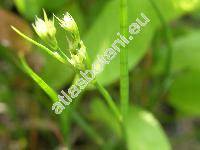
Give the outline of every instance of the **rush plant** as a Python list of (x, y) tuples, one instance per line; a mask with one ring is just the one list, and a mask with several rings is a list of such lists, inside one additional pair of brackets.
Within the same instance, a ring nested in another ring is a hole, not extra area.
[[(13, 26), (11, 26), (13, 30), (21, 36), (26, 40), (38, 47), (63, 64), (73, 69), (75, 73), (74, 81), (81, 78), (80, 72), (88, 70), (92, 70), (92, 65), (90, 56), (88, 55), (87, 48), (80, 36), (79, 30), (77, 25), (74, 19), (68, 12), (64, 14), (62, 18), (60, 18), (53, 14), (51, 19), (49, 19), (45, 11), (43, 9), (43, 18), (36, 17), (35, 21), (32, 26), (38, 36), (45, 44), (42, 44), (29, 37), (23, 33)], [(136, 140), (141, 138), (139, 133), (138, 136), (133, 136), (137, 139), (131, 139), (126, 137), (132, 137), (132, 127), (137, 123), (137, 127), (144, 126), (150, 122), (151, 125), (146, 128), (158, 127), (155, 132), (159, 132), (157, 137), (161, 136), (161, 141), (165, 141), (162, 143), (166, 148), (166, 150), (170, 150), (170, 147), (166, 141), (164, 136), (162, 136), (162, 129), (161, 132), (159, 126), (152, 116), (145, 112), (137, 108), (133, 110), (131, 109), (129, 101), (129, 87), (128, 48), (126, 47), (121, 50), (120, 55), (120, 103), (118, 106), (117, 101), (114, 101), (109, 92), (104, 87), (95, 77), (90, 83), (91, 86), (96, 88), (102, 96), (107, 104), (108, 107), (114, 117), (113, 121), (117, 121), (116, 125), (120, 127), (120, 132), (122, 133), (123, 141), (124, 145), (129, 145), (126, 147), (136, 147), (139, 145), (133, 145), (131, 140)], [(23, 53), (19, 53), (18, 55), (23, 71), (33, 79), (44, 91), (47, 95), (51, 98), (52, 102), (57, 104), (59, 101), (63, 101), (62, 96), (58, 95), (56, 91), (52, 88), (38, 75), (31, 69), (27, 62)], [(77, 113), (73, 105), (66, 108), (62, 107), (58, 107), (58, 105), (53, 105), (52, 110), (67, 109), (68, 113), (71, 113), (71, 116), (76, 122), (95, 143), (101, 146), (106, 143), (104, 139), (96, 132), (94, 128)], [(127, 0), (120, 0), (120, 33), (127, 37), (129, 32), (127, 30), (128, 26), (128, 7)], [(58, 41), (56, 37), (57, 29), (53, 23), (57, 22), (64, 33), (67, 47), (67, 50), (61, 48)], [(170, 70), (171, 52), (172, 48), (168, 34), (170, 30), (165, 30), (166, 38), (168, 42), (168, 48), (169, 48), (167, 61), (166, 64), (166, 68), (167, 76), (164, 78), (168, 79)], [(156, 11), (161, 22), (165, 29), (167, 28), (166, 23), (159, 12), (160, 12), (153, 1), (152, 5)], [(63, 123), (68, 116), (68, 115), (62, 114), (58, 116)], [(128, 117), (133, 114), (135, 121), (129, 120), (132, 116)], [(137, 134), (137, 129), (133, 131)], [(149, 129), (148, 132), (152, 132)], [(147, 123), (143, 122), (147, 121)]]
[[(76, 77), (80, 77), (79, 71), (84, 71), (87, 69), (91, 69), (91, 65), (89, 56), (88, 56), (86, 48), (83, 42), (80, 37), (79, 31), (76, 23), (72, 16), (68, 12), (62, 16), (64, 18), (59, 18), (54, 15), (52, 20), (48, 19), (46, 12), (43, 10), (44, 15), (44, 19), (36, 17), (35, 22), (32, 26), (35, 31), (41, 40), (46, 43), (46, 46), (32, 39), (24, 34), (12, 25), (11, 28), (21, 36), (28, 41), (37, 46), (59, 61), (71, 67), (76, 73)], [(19, 53), (19, 58), (24, 71), (40, 86), (52, 100), (54, 102), (58, 102), (59, 100), (57, 93), (40, 77), (31, 69), (27, 63), (23, 53)], [(115, 116), (120, 125), (122, 122), (122, 117), (121, 112), (107, 90), (95, 79), (91, 83), (102, 95)], [(67, 56), (65, 50), (62, 50), (59, 46), (56, 38), (56, 34), (57, 30), (54, 24), (55, 18), (56, 18), (66, 34), (66, 39), (70, 56)], [(85, 125), (87, 125), (87, 129), (85, 130), (88, 134), (92, 136), (97, 143), (102, 143), (102, 138), (98, 137), (98, 134), (87, 124), (82, 122), (85, 122), (81, 117), (76, 114), (76, 118), (78, 123), (84, 128)]]

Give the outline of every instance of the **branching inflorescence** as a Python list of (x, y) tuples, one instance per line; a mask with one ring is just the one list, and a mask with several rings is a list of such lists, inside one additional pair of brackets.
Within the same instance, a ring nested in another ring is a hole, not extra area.
[[(20, 55), (21, 62), (25, 69), (27, 74), (36, 81), (41, 88), (45, 91), (54, 102), (52, 106), (52, 110), (54, 110), (56, 114), (61, 114), (65, 107), (71, 103), (89, 83), (92, 83), (99, 91), (106, 101), (116, 118), (120, 121), (122, 121), (122, 116), (120, 111), (116, 104), (110, 95), (104, 87), (95, 79), (96, 75), (100, 73), (103, 69), (105, 64), (109, 64), (111, 60), (115, 58), (120, 51), (120, 47), (126, 47), (129, 42), (133, 39), (133, 35), (140, 33), (141, 27), (144, 27), (150, 20), (146, 17), (144, 13), (141, 13), (141, 17), (145, 20), (143, 22), (137, 18), (136, 21), (138, 23), (133, 22), (129, 27), (129, 33), (131, 34), (128, 38), (118, 32), (117, 34), (119, 38), (113, 42), (112, 46), (104, 51), (103, 55), (98, 55), (97, 60), (92, 64), (90, 64), (86, 48), (83, 42), (80, 37), (79, 31), (77, 25), (75, 21), (69, 13), (64, 14), (62, 19), (61, 19), (54, 15), (52, 20), (48, 19), (46, 12), (43, 9), (44, 15), (44, 20), (37, 17), (33, 26), (34, 29), (38, 36), (45, 42), (47, 46), (41, 44), (30, 38), (19, 31), (19, 30), (12, 26), (12, 29), (16, 31), (17, 33), (30, 42), (44, 50), (49, 54), (61, 62), (70, 65), (75, 71), (79, 79), (68, 89), (68, 93), (65, 93), (62, 89), (61, 94), (63, 95), (57, 95), (55, 91), (51, 88), (36, 74), (29, 67), (24, 59), (23, 55)], [(56, 18), (63, 29), (65, 31), (70, 57), (68, 57), (64, 50), (59, 47), (56, 37), (57, 30), (54, 24), (54, 18)]]
[[(62, 19), (61, 19), (54, 15), (52, 20), (48, 19), (46, 12), (43, 10), (44, 15), (44, 19), (36, 17), (35, 23), (32, 25), (35, 31), (40, 38), (45, 42), (47, 46), (41, 44), (25, 35), (17, 29), (15, 27), (11, 26), (13, 30), (23, 37), (23, 38), (42, 49), (55, 58), (61, 62), (70, 65), (75, 71), (80, 78), (78, 81), (79, 85), (81, 85), (81, 89), (84, 89), (89, 83), (89, 82), (93, 80), (93, 83), (97, 88), (103, 96), (114, 113), (118, 119), (121, 118), (119, 111), (117, 107), (111, 97), (105, 89), (95, 80), (95, 76), (91, 70), (90, 70), (92, 66), (88, 60), (89, 60), (86, 50), (86, 48), (83, 42), (80, 38), (79, 30), (76, 23), (72, 17), (69, 13), (64, 14)], [(40, 87), (47, 93), (54, 102), (52, 109), (53, 111), (54, 109), (56, 114), (60, 114), (64, 108), (63, 104), (68, 106), (72, 100), (73, 96), (70, 97), (63, 91), (60, 92), (65, 96), (56, 95), (56, 92), (51, 88), (38, 76), (32, 71), (26, 63), (24, 56), (20, 54), (20, 58), (22, 63), (25, 67), (26, 73), (37, 82)], [(61, 26), (64, 30), (66, 35), (66, 40), (68, 45), (68, 49), (70, 54), (69, 58), (64, 51), (60, 49), (56, 38), (56, 34), (57, 30), (54, 24), (54, 18), (56, 18)], [(77, 87), (73, 85), (68, 89), (68, 93), (70, 91), (74, 97), (77, 97), (80, 92), (81, 91), (76, 88)], [(87, 76), (88, 80), (86, 81), (82, 79), (83, 75)], [(98, 68), (98, 64), (94, 63), (92, 68)], [(92, 69), (95, 70), (98, 74), (100, 69)], [(63, 100), (67, 97), (67, 101)], [(38, 83), (42, 80), (43, 82)]]

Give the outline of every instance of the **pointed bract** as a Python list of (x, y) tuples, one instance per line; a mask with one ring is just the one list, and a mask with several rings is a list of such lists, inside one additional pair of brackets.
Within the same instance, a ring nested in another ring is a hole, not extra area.
[(41, 18), (36, 17), (35, 22), (35, 24), (33, 24), (33, 27), (36, 32), (40, 38), (46, 42), (48, 44), (54, 49), (58, 48), (57, 47), (57, 41), (55, 36), (56, 34), (56, 29), (54, 25), (54, 18), (53, 21), (48, 19), (46, 12), (43, 9), (44, 16), (44, 20), (40, 19)]

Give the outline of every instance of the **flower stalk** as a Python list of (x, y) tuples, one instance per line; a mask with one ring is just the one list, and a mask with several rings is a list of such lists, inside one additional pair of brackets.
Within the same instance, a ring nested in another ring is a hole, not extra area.
[(154, 1), (155, 0), (151, 0), (149, 1), (155, 12), (163, 28), (164, 32), (164, 37), (166, 42), (167, 52), (165, 63), (164, 69), (165, 67), (165, 69), (163, 73), (163, 77), (164, 81), (161, 85), (160, 91), (159, 93), (161, 94), (158, 94), (152, 98), (151, 99), (148, 105), (148, 108), (152, 108), (156, 103), (159, 98), (164, 94), (165, 94), (167, 90), (168, 90), (171, 83), (171, 67), (173, 51), (172, 40), (171, 32), (169, 27), (165, 19), (162, 14), (162, 13)]
[[(120, 94), (121, 106), (121, 110), (123, 117), (125, 117), (128, 110), (129, 102), (129, 80), (128, 63), (128, 52), (127, 48), (123, 48), (123, 49), (120, 53)], [(127, 7), (127, 0), (121, 0), (120, 3), (120, 31), (123, 35), (127, 37), (128, 32), (127, 31), (127, 14), (128, 16)]]
[[(70, 58), (65, 54), (63, 50), (60, 49), (56, 39), (56, 29), (54, 25), (54, 18), (53, 21), (52, 21), (48, 19), (46, 14), (44, 10), (44, 20), (37, 18), (33, 27), (39, 37), (50, 46), (53, 50), (53, 51), (48, 48), (45, 46), (35, 41), (22, 33), (17, 29), (13, 26), (12, 29), (28, 41), (39, 47), (45, 51), (49, 54), (63, 63), (70, 63), (73, 68), (78, 75), (79, 71), (83, 71), (91, 68), (91, 64), (89, 60), (89, 57), (86, 51), (86, 48), (84, 44), (80, 39), (79, 31), (76, 23), (72, 17), (69, 13), (66, 13), (62, 19), (59, 18), (54, 15), (54, 17), (58, 20), (60, 25), (64, 30), (66, 34), (66, 38), (68, 45), (68, 49), (70, 54)], [(112, 98), (105, 88), (94, 79), (94, 82), (91, 82), (95, 85), (106, 101), (108, 105), (113, 112), (114, 114), (120, 122), (122, 121), (122, 117), (120, 112)], [(22, 63), (26, 69), (26, 71), (43, 89), (54, 101), (57, 101), (58, 99), (55, 92), (52, 92), (51, 88), (43, 81), (33, 72), (31, 70), (26, 64), (24, 60), (25, 59), (20, 58)], [(94, 136), (93, 132), (92, 135)]]
[[(51, 99), (54, 103), (55, 102), (59, 100), (56, 92), (41, 78), (30, 68), (25, 59), (24, 56), (20, 55), (19, 57), (20, 61), (23, 71), (35, 81), (43, 90)], [(104, 142), (102, 137), (87, 123), (76, 111), (72, 112), (72, 118), (85, 132), (91, 139), (99, 145), (102, 145)], [(61, 118), (62, 120), (62, 116), (60, 116)]]
[(111, 109), (113, 113), (119, 122), (123, 121), (122, 120), (122, 117), (120, 112), (118, 108), (112, 98), (108, 92), (101, 84), (96, 81), (95, 80), (94, 84), (98, 90), (105, 99), (108, 104), (108, 105)]

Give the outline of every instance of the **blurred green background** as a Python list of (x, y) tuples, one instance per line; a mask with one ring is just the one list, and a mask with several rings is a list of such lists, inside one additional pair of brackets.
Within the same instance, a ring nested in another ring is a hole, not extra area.
[[(128, 46), (129, 53), (130, 101), (131, 110), (125, 123), (126, 136), (122, 136), (122, 131), (119, 125), (97, 91), (90, 88), (85, 91), (73, 102), (74, 104), (59, 116), (55, 115), (51, 110), (52, 102), (34, 81), (24, 73), (20, 66), (17, 54), (22, 51), (26, 56), (26, 59), (33, 70), (49, 84), (53, 88), (59, 93), (63, 89), (68, 89), (72, 83), (74, 78), (74, 74), (73, 70), (55, 60), (40, 49), (27, 42), (11, 30), (10, 25), (13, 25), (34, 39), (39, 40), (32, 28), (31, 24), (34, 22), (35, 16), (42, 17), (43, 14), (42, 9), (43, 7), (51, 18), (53, 13), (60, 16), (67, 11), (73, 16), (80, 30), (81, 38), (84, 42), (91, 59), (95, 60), (96, 56), (110, 46), (117, 36), (116, 34), (119, 30), (119, 0), (1, 0), (0, 3), (0, 149), (5, 150), (21, 150), (26, 149), (37, 150), (66, 149), (81, 150), (116, 149), (123, 150), (127, 149), (136, 150), (167, 150), (171, 149), (180, 150), (200, 150), (200, 104), (200, 0), (154, 0), (171, 33), (172, 51), (172, 56), (167, 55), (169, 52), (165, 35), (166, 28), (162, 23), (158, 16), (157, 12), (148, 0), (128, 0), (128, 20), (129, 24), (135, 21), (142, 11), (145, 13), (151, 21), (133, 41)], [(105, 70), (98, 76), (98, 80), (106, 87), (111, 95), (119, 102), (119, 55), (116, 59), (106, 66)], [(67, 51), (65, 35), (61, 29), (58, 29), (57, 38), (61, 47)], [(170, 58), (170, 75), (166, 76), (166, 63)], [(102, 141), (97, 138), (99, 136), (104, 140)], [(91, 126), (95, 132), (90, 131)]]

